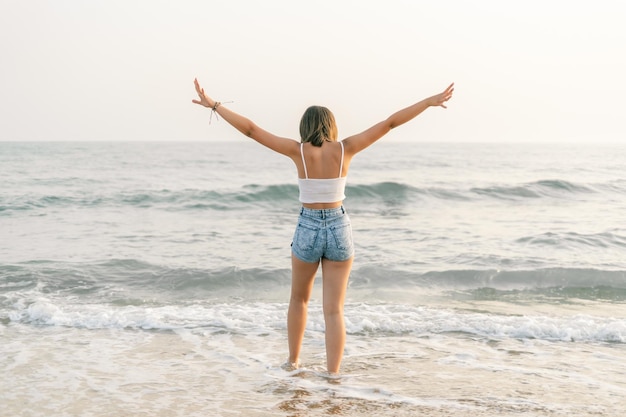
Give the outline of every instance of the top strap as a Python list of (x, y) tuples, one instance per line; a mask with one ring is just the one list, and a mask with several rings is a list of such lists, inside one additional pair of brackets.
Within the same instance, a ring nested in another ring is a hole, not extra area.
[(341, 178), (342, 174), (343, 165), (344, 157), (344, 146), (342, 141), (340, 141), (341, 149), (341, 160), (340, 165), (339, 176), (337, 177)]
[(301, 143), (301, 149), (300, 149), (303, 165), (304, 166), (305, 178), (308, 179), (308, 176), (306, 164), (303, 152), (303, 147), (304, 143)]

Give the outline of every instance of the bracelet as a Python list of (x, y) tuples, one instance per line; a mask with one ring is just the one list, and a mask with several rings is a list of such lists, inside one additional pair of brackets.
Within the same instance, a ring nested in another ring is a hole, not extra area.
[[(211, 115), (209, 120), (209, 124), (211, 124), (213, 114), (215, 113), (216, 119), (219, 120), (218, 114), (217, 111), (218, 107), (222, 105), (222, 103), (217, 101), (216, 101), (211, 109)], [(229, 102), (224, 102), (227, 103), (233, 103), (233, 101), (227, 101)]]
[(211, 109), (211, 113), (210, 117), (209, 124), (211, 124), (213, 114), (215, 113), (216, 119), (217, 120), (219, 120), (217, 109), (221, 104), (221, 102), (216, 101)]

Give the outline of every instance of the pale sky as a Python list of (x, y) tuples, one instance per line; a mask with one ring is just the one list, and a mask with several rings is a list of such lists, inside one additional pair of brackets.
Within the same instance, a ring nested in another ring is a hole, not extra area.
[(626, 14), (622, 1), (538, 1), (457, 0), (443, 1), (391, 0), (380, 1), (212, 0), (175, 1), (143, 0), (0, 0), (0, 141), (55, 140), (247, 140), (222, 120), (209, 124), (209, 111), (192, 104), (194, 76), (198, 78), (209, 95), (249, 118), (272, 133), (297, 139), (300, 116), (310, 104), (326, 105), (336, 114), (341, 138), (359, 132), (400, 109), (444, 89), (452, 81), (457, 87), (448, 109), (430, 109), (409, 124), (392, 131), (388, 140), (428, 142), (626, 142), (625, 112), (626, 86)]

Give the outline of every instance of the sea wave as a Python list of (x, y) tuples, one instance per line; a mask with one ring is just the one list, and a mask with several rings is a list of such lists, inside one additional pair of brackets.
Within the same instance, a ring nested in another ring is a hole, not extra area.
[[(626, 319), (581, 315), (556, 317), (541, 315), (505, 315), (449, 309), (433, 308), (401, 304), (378, 304), (348, 303), (345, 308), (347, 334), (379, 336), (398, 334), (424, 335), (454, 333), (491, 339), (514, 338), (569, 342), (587, 342), (626, 343)], [(167, 331), (190, 330), (207, 333), (258, 334), (285, 330), (286, 303), (196, 303), (184, 305), (140, 306), (120, 306), (100, 304), (63, 303), (44, 297), (27, 304), (17, 304), (3, 321), (10, 323), (94, 329), (126, 329)], [(323, 314), (318, 306), (310, 307), (307, 329), (312, 332), (324, 332)]]
[[(164, 266), (133, 259), (112, 259), (98, 262), (80, 262), (35, 261), (0, 266), (0, 324), (7, 325), (12, 323), (97, 329), (114, 328), (175, 331), (183, 329), (205, 332), (253, 333), (264, 334), (270, 331), (284, 331), (291, 272), (286, 269), (193, 268)], [(561, 341), (626, 343), (626, 319), (588, 316), (510, 315), (441, 307), (456, 302), (492, 302), (551, 307), (567, 303), (593, 302), (616, 307), (626, 302), (626, 271), (564, 268), (550, 268), (520, 271), (482, 270), (454, 270), (413, 273), (376, 265), (357, 267), (350, 276), (349, 301), (346, 307), (346, 323), (349, 333), (378, 335), (401, 334), (463, 333), (478, 337), (554, 340)], [(309, 331), (324, 331), (323, 316), (320, 303), (311, 303)], [(419, 300), (432, 296), (443, 301), (425, 306)]]
[(528, 290), (562, 288), (586, 288), (592, 290), (599, 287), (615, 289), (615, 296), (619, 300), (626, 300), (626, 270), (605, 270), (582, 268), (544, 268), (524, 270), (474, 269), (447, 270), (443, 271), (432, 271), (419, 274), (401, 271), (394, 271), (387, 268), (375, 266), (360, 267), (351, 282), (352, 287), (395, 288), (409, 288), (414, 287), (469, 290), (487, 288), (506, 291), (511, 290)]
[(249, 207), (251, 205), (268, 203), (275, 204), (282, 201), (297, 202), (297, 185), (286, 184), (265, 186), (253, 184), (249, 184), (238, 190), (229, 190), (223, 191), (195, 189), (173, 190), (164, 189), (156, 190), (140, 190), (115, 192), (108, 194), (81, 193), (60, 195), (38, 195), (0, 196), (0, 213), (4, 212), (76, 207), (82, 208), (115, 207), (157, 208), (169, 210), (204, 209), (210, 209), (218, 211)]
[(525, 245), (542, 246), (553, 248), (565, 248), (569, 249), (578, 248), (609, 248), (622, 249), (626, 248), (626, 237), (619, 234), (616, 232), (608, 231), (606, 232), (591, 234), (585, 234), (573, 232), (548, 232), (533, 236), (528, 236), (517, 239), (516, 243)]
[(477, 194), (498, 199), (517, 199), (549, 197), (555, 198), (566, 197), (576, 194), (586, 194), (599, 192), (596, 187), (579, 184), (563, 180), (554, 179), (543, 180), (517, 185), (496, 185), (488, 187), (479, 188), (472, 188), (470, 191)]
[(286, 269), (281, 270), (258, 268), (242, 269), (235, 266), (205, 269), (199, 268), (171, 267), (159, 265), (132, 259), (113, 259), (100, 262), (85, 262), (81, 263), (46, 261), (34, 261), (13, 265), (0, 265), (0, 295), (18, 292), (30, 291), (34, 294), (46, 294), (72, 297), (79, 296), (125, 304), (131, 304), (140, 300), (175, 299), (193, 297), (215, 297), (225, 295), (245, 296), (249, 289), (263, 295), (265, 288), (273, 288), (286, 285), (290, 282), (290, 271)]
[[(69, 207), (91, 208), (96, 207), (127, 206), (141, 208), (160, 208), (168, 210), (204, 209), (221, 210), (229, 210), (261, 205), (279, 205), (283, 203), (297, 203), (298, 189), (296, 184), (276, 184), (264, 185), (251, 183), (234, 190), (217, 190), (195, 189), (172, 190), (166, 189), (121, 191), (97, 193), (93, 191), (75, 191), (62, 194), (27, 194), (0, 196), (0, 213), (29, 210), (44, 210), (48, 208)], [(480, 201), (484, 199), (510, 200), (550, 198), (561, 199), (574, 198), (578, 195), (596, 194), (608, 198), (616, 193), (621, 198), (626, 192), (626, 181), (613, 181), (602, 184), (579, 184), (568, 181), (557, 180), (543, 180), (522, 184), (506, 185), (494, 185), (485, 187), (461, 188), (452, 185), (448, 187), (416, 187), (405, 183), (389, 181), (369, 184), (353, 184), (347, 186), (346, 194), (348, 198), (359, 202), (372, 203), (379, 201), (402, 204), (418, 200), (430, 199), (448, 201)]]
[[(239, 297), (245, 299), (267, 299), (278, 293), (288, 292), (291, 274), (289, 269), (252, 268), (244, 269), (233, 266), (214, 268), (170, 267), (129, 259), (114, 259), (100, 262), (75, 263), (46, 261), (28, 262), (12, 265), (0, 265), (0, 301), (0, 305), (8, 306), (14, 294), (35, 298), (39, 296), (78, 297), (87, 300), (102, 301), (125, 305), (177, 300), (220, 299), (226, 297)], [(402, 291), (413, 293), (423, 290), (453, 291), (478, 291), (473, 294), (478, 296), (508, 299), (512, 291), (540, 294), (547, 296), (574, 297), (615, 301), (626, 301), (626, 271), (582, 268), (543, 268), (522, 270), (472, 269), (433, 271), (419, 273), (391, 268), (385, 265), (364, 265), (353, 270), (349, 284), (351, 289), (372, 291), (380, 295), (388, 291)]]

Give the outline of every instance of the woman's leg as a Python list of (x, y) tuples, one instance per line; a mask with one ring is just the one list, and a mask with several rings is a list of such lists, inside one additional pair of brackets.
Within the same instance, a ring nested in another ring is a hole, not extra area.
[(344, 303), (348, 281), (352, 265), (353, 257), (346, 261), (339, 262), (322, 259), (323, 286), (323, 307), (325, 323), (325, 335), (327, 359), (327, 368), (329, 373), (338, 373), (340, 368), (344, 350), (346, 333), (344, 319)]
[(291, 294), (287, 320), (289, 353), (289, 362), (297, 366), (299, 359), (301, 347), (306, 325), (308, 302), (310, 298), (319, 262), (311, 263), (305, 262), (299, 259), (292, 253), (292, 279)]

